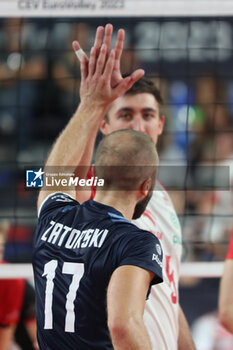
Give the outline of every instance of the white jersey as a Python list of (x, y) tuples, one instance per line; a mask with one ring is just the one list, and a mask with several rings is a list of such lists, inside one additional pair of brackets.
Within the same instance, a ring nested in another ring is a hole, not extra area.
[(182, 247), (181, 230), (177, 216), (170, 198), (168, 194), (158, 180), (151, 199), (143, 215), (138, 219), (134, 221), (138, 227), (153, 232), (159, 239), (163, 249), (163, 276), (164, 282), (151, 288), (151, 292), (147, 301), (144, 314), (144, 321), (151, 340), (153, 350), (176, 350), (178, 339), (178, 286), (180, 263)]

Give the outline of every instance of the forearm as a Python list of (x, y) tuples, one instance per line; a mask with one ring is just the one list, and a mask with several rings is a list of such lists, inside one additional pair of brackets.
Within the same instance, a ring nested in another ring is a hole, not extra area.
[(178, 346), (178, 350), (195, 350), (195, 347), (190, 330), (187, 321), (183, 312), (180, 306), (179, 307), (179, 327)]
[(120, 320), (118, 324), (110, 326), (110, 331), (114, 350), (152, 350), (151, 345), (149, 337), (143, 322), (142, 320), (137, 320), (132, 318), (131, 320)]
[[(117, 268), (113, 273), (110, 280), (107, 293), (107, 303), (108, 325), (113, 344), (115, 350), (151, 350), (150, 340), (143, 321), (143, 316), (145, 305), (146, 297), (150, 283), (154, 275), (152, 272), (136, 266), (129, 265), (125, 265)], [(134, 288), (136, 284), (138, 288)]]
[[(60, 167), (58, 172), (71, 173), (75, 173), (76, 177), (85, 178), (85, 171), (75, 171), (78, 166), (86, 165), (86, 172), (91, 161), (92, 153), (96, 136), (99, 128), (100, 122), (103, 118), (110, 104), (118, 97), (124, 94), (145, 72), (141, 70), (136, 71), (130, 76), (123, 79), (119, 73), (120, 59), (123, 46), (124, 36), (121, 30), (117, 40), (116, 49), (109, 52), (110, 46), (109, 38), (112, 34), (111, 25), (106, 25), (106, 42), (101, 45), (103, 33), (103, 27), (97, 28), (96, 41), (91, 50), (89, 60), (83, 55), (81, 59), (81, 73), (80, 96), (81, 102), (76, 112), (58, 138), (54, 145), (46, 163), (45, 172), (51, 167)], [(56, 191), (45, 187), (40, 192), (38, 200), (38, 209), (42, 202), (50, 193), (64, 191), (64, 186), (62, 186), (62, 179), (57, 179)], [(65, 190), (75, 197), (75, 189), (73, 185)], [(79, 47), (79, 43), (75, 42), (75, 50)], [(118, 73), (114, 78), (114, 72)]]
[(9, 350), (11, 343), (12, 342), (15, 329), (15, 325), (11, 325), (7, 327), (0, 327), (0, 349), (3, 350)]
[[(75, 170), (80, 165), (84, 166), (84, 160), (86, 166), (90, 164), (96, 136), (99, 126), (100, 121), (104, 117), (106, 109), (102, 106), (99, 106), (93, 103), (94, 104), (81, 104), (65, 128), (55, 142), (52, 149), (45, 166), (45, 173), (50, 171), (49, 167), (57, 167), (51, 171), (54, 171), (64, 173), (75, 173), (75, 175), (81, 178), (85, 178), (84, 167), (81, 172)], [(49, 188), (43, 188), (39, 195), (38, 202), (38, 208), (39, 208), (44, 199), (52, 192), (63, 192), (65, 188), (60, 185), (56, 185), (56, 191), (49, 190)], [(75, 197), (76, 195), (74, 184), (73, 185), (67, 187), (64, 191)], [(86, 167), (86, 172), (88, 171), (88, 167)], [(88, 191), (82, 191), (84, 194)], [(76, 198), (80, 201), (82, 198)]]
[(95, 105), (87, 106), (80, 104), (77, 110), (66, 127), (62, 132), (54, 144), (51, 152), (46, 163), (46, 166), (68, 166), (74, 170), (80, 164), (82, 160), (88, 145), (89, 140), (95, 139), (99, 126), (99, 124), (103, 117), (105, 113), (106, 109), (102, 107), (97, 108)]
[(39, 350), (39, 346), (37, 340), (37, 332), (36, 319), (32, 319), (32, 320), (26, 322), (25, 325), (28, 334), (33, 344), (33, 348), (36, 350)]
[[(95, 43), (90, 52), (90, 58), (88, 61), (85, 56), (82, 56), (80, 64), (81, 72), (80, 94), (81, 102), (79, 107), (74, 115), (55, 143), (46, 165), (50, 166), (54, 165), (75, 167), (83, 163), (89, 140), (94, 141), (98, 131), (99, 125), (111, 103), (118, 97), (124, 94), (145, 72), (141, 70), (135, 71), (132, 75), (123, 79), (119, 71), (121, 53), (123, 48), (124, 36), (121, 30), (117, 40), (116, 49), (109, 52), (110, 48), (112, 32), (112, 25), (106, 25), (106, 35), (104, 39), (104, 43), (101, 45), (104, 27), (99, 27), (97, 31)], [(79, 46), (78, 42), (75, 42), (75, 51)], [(91, 158), (89, 152), (87, 157)], [(117, 77), (114, 77), (117, 71)]]

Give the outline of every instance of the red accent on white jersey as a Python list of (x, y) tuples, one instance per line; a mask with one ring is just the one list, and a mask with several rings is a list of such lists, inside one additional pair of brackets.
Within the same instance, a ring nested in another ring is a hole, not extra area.
[[(146, 209), (143, 214), (143, 216), (148, 218), (152, 223), (154, 228), (156, 227), (156, 221), (155, 221), (156, 219), (153, 215), (150, 210)], [(161, 240), (163, 235), (162, 232), (161, 232), (157, 230), (154, 229), (149, 231), (154, 234), (159, 240)]]
[(156, 223), (153, 218), (153, 214), (147, 209), (146, 209), (143, 214), (145, 217), (146, 215), (155, 227), (156, 225)]
[(228, 250), (227, 254), (226, 259), (233, 259), (233, 229), (232, 232), (228, 248)]
[(144, 321), (151, 340), (152, 350), (177, 350), (178, 332), (178, 313), (179, 309), (178, 300), (178, 285), (181, 253), (182, 249), (181, 243), (181, 230), (179, 222), (169, 195), (157, 180), (155, 190), (144, 214), (138, 219), (134, 221), (137, 226), (150, 231), (155, 234), (159, 232), (160, 240), (163, 250), (163, 275), (164, 281), (161, 285), (152, 286), (150, 296), (146, 303), (144, 315)]

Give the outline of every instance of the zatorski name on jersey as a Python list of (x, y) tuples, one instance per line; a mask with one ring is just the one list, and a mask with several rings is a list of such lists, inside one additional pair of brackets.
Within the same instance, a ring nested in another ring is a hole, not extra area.
[[(83, 230), (81, 231), (58, 222), (51, 220), (48, 229), (45, 230), (41, 237), (41, 240), (59, 246), (63, 246), (67, 249), (88, 248), (92, 247), (100, 248), (102, 245), (106, 237), (110, 230), (104, 229), (100, 230), (99, 228)], [(64, 239), (67, 237), (67, 240)]]

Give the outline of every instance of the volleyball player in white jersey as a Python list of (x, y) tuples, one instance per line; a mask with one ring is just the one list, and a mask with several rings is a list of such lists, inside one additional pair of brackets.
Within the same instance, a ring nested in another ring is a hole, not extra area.
[[(78, 42), (74, 42), (73, 46), (81, 62), (81, 79), (80, 94), (81, 102), (75, 114), (82, 116), (83, 125), (74, 136), (76, 140), (76, 147), (83, 150), (83, 156), (78, 165), (85, 165), (90, 164), (96, 135), (99, 127), (104, 134), (108, 134), (113, 131), (128, 128), (143, 132), (151, 137), (156, 145), (158, 137), (163, 132), (164, 118), (159, 115), (159, 97), (150, 90), (157, 90), (150, 81), (143, 79), (144, 71), (140, 70), (135, 71), (128, 78), (122, 78), (120, 71), (120, 61), (124, 40), (124, 31), (119, 29), (115, 49), (110, 51), (112, 32), (112, 25), (108, 24), (105, 28), (101, 27), (97, 28), (95, 43), (91, 50), (89, 61), (83, 54)], [(153, 350), (191, 350), (195, 348), (192, 340), (187, 322), (179, 305), (178, 294), (178, 285), (181, 250), (181, 231), (178, 219), (168, 194), (161, 184), (157, 181), (156, 188), (144, 214), (136, 222), (139, 227), (151, 231), (159, 238), (163, 248), (164, 256), (163, 266), (164, 282), (160, 285), (152, 288), (150, 297), (146, 304), (144, 319), (151, 341)], [(107, 78), (103, 71), (104, 64), (113, 64), (112, 76)], [(78, 201), (84, 201), (90, 195), (85, 191), (79, 193)], [(141, 83), (147, 86), (140, 90)]]

